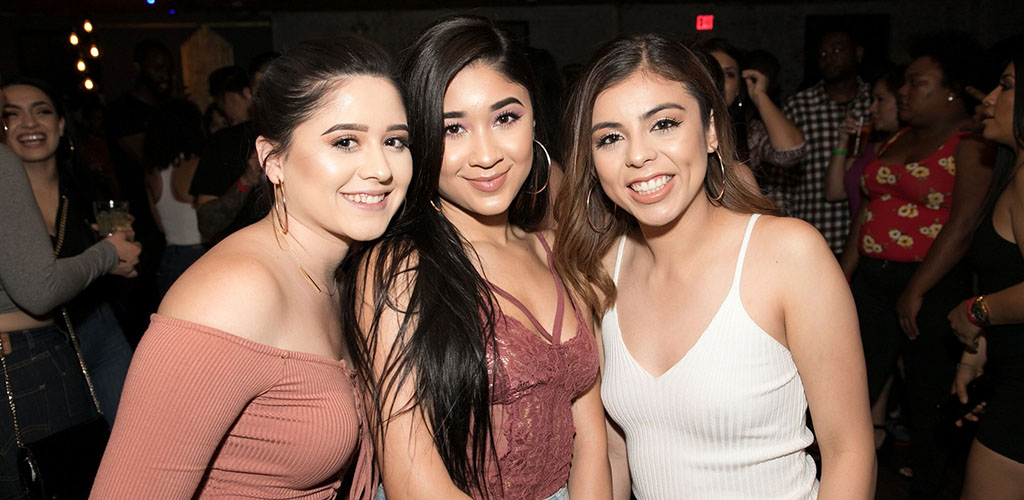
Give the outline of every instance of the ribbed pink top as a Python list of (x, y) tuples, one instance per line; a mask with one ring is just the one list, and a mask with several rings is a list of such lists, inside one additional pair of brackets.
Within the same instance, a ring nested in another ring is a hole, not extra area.
[(354, 477), (349, 499), (370, 499), (376, 487), (371, 444), (363, 420), (363, 411), (353, 375), (343, 361), (267, 346), (206, 326), (155, 314), (135, 354), (125, 385), (115, 426), (90, 497), (96, 499), (160, 498), (165, 500), (198, 498), (333, 499), (344, 474), (354, 464)]

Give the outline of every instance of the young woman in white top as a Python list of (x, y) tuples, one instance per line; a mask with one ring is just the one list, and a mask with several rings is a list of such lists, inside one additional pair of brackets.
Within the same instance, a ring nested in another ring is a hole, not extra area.
[[(625, 454), (609, 435), (616, 498), (629, 499), (630, 487), (638, 499), (703, 498), (831, 498), (873, 498), (875, 465), (864, 363), (853, 301), (838, 264), (820, 234), (803, 221), (773, 216), (774, 206), (737, 178), (735, 153), (724, 101), (698, 59), (684, 46), (655, 35), (633, 35), (608, 42), (583, 72), (569, 102), (567, 170), (555, 209), (560, 228), (555, 254), (571, 288), (602, 316), (602, 397), (607, 411), (624, 435)], [(823, 460), (819, 486), (813, 461), (804, 450), (814, 439), (805, 422), (809, 406)]]

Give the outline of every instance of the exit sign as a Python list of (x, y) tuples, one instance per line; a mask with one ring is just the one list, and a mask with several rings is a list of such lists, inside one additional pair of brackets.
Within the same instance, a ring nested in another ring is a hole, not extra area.
[(713, 30), (714, 15), (696, 15), (696, 30), (701, 31), (708, 31)]

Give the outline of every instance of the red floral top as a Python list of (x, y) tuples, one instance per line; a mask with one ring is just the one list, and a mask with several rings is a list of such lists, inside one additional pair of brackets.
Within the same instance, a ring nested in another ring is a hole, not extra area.
[[(949, 217), (956, 170), (954, 152), (964, 133), (960, 132), (949, 139), (934, 153), (924, 159), (904, 165), (885, 163), (877, 158), (866, 166), (861, 181), (868, 198), (867, 214), (859, 235), (859, 247), (861, 255), (874, 258), (903, 262), (915, 262), (923, 260), (931, 245)], [(904, 134), (905, 128), (882, 147), (879, 156), (898, 138)]]

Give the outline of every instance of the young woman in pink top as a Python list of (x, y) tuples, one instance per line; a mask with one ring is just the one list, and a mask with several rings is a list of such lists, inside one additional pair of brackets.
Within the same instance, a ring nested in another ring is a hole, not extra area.
[(532, 76), (522, 50), (488, 20), (477, 17), (450, 17), (433, 24), (412, 46), (403, 65), (403, 79), (407, 82), (416, 169), (406, 208), (383, 239), (354, 260), (343, 303), (355, 306), (343, 324), (362, 327), (346, 336), (361, 343), (353, 351), (369, 360), (375, 436), (385, 495), (388, 500), (493, 498), (533, 500), (552, 498), (606, 499), (611, 494), (597, 375), (597, 351), (588, 316), (566, 292), (553, 268), (548, 243), (553, 235), (537, 232), (547, 206), (549, 165)]
[(365, 499), (373, 494), (372, 449), (353, 372), (347, 366), (339, 311), (337, 269), (353, 243), (379, 237), (401, 205), (412, 174), (405, 109), (384, 50), (360, 38), (350, 37), (299, 43), (269, 65), (255, 98), (256, 151), (273, 190), (273, 207), (266, 218), (231, 235), (203, 256), (171, 287), (133, 359), (116, 424), (92, 492), (93, 499), (289, 498), (334, 499), (345, 475), (353, 475), (351, 490), (341, 497)]

